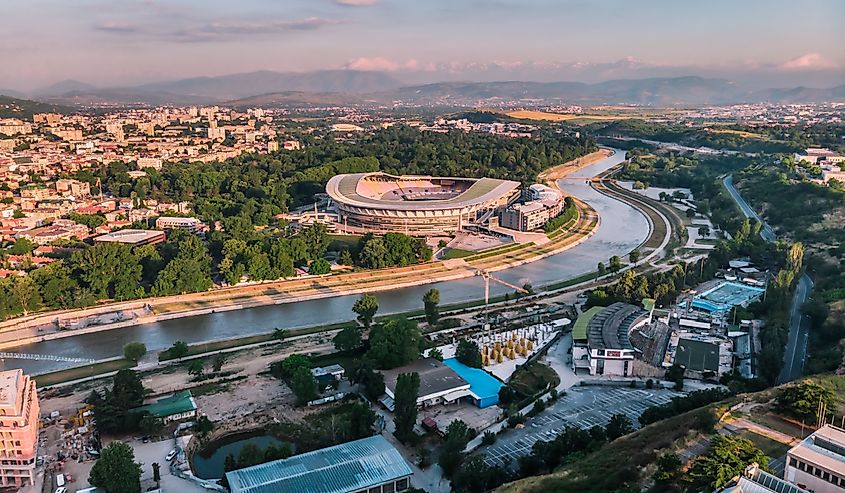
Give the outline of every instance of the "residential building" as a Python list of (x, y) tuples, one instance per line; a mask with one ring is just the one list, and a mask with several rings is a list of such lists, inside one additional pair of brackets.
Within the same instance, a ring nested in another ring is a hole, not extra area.
[(37, 455), (38, 431), (40, 410), (35, 382), (19, 369), (0, 372), (0, 437), (0, 486), (15, 486), (32, 485), (34, 481), (35, 460)]
[(814, 164), (832, 164), (845, 162), (845, 156), (842, 156), (837, 153), (826, 148), (807, 148), (803, 154), (795, 154), (795, 160), (799, 162), (804, 161)]
[(410, 488), (410, 480), (413, 472), (398, 450), (381, 435), (353, 441), (275, 461), (227, 472), (226, 476), (231, 493), (299, 492), (340, 493), (400, 493)]
[(161, 158), (147, 157), (137, 158), (137, 166), (139, 169), (150, 168), (160, 170), (163, 164), (163, 160)]
[(784, 479), (802, 488), (815, 493), (845, 493), (845, 429), (829, 425), (824, 425), (787, 452), (787, 459), (784, 472)]
[(558, 191), (541, 184), (533, 184), (523, 194), (525, 202), (512, 205), (501, 214), (500, 225), (506, 228), (521, 231), (530, 231), (541, 228), (547, 222), (561, 213), (564, 205), (563, 195)]
[(71, 195), (77, 197), (85, 197), (90, 195), (90, 185), (89, 183), (71, 179), (60, 179), (56, 181), (56, 191), (61, 195)]
[(25, 238), (39, 245), (45, 245), (63, 239), (86, 239), (89, 235), (89, 231), (88, 227), (80, 224), (53, 224), (51, 225), (35, 228), (18, 233), (15, 238)]
[(131, 412), (136, 413), (141, 413), (145, 412), (149, 413), (156, 418), (161, 419), (164, 424), (185, 419), (193, 418), (197, 416), (197, 405), (190, 391), (186, 390), (158, 400), (156, 402), (132, 409)]

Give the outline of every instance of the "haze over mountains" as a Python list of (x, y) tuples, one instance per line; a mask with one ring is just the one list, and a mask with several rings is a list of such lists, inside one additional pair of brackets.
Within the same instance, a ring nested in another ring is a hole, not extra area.
[(610, 80), (598, 83), (509, 81), (479, 82), (439, 82), (410, 86), (385, 72), (344, 69), (307, 72), (284, 72), (260, 71), (212, 77), (198, 77), (123, 87), (98, 87), (79, 81), (67, 80), (34, 90), (29, 94), (0, 89), (0, 94), (58, 104), (81, 106), (120, 105), (177, 105), (223, 103), (235, 105), (341, 104), (348, 105), (374, 103), (388, 104), (397, 101), (416, 104), (469, 105), (500, 100), (540, 99), (548, 102), (591, 105), (610, 104), (632, 104), (660, 106), (721, 104), (755, 102), (794, 103), (845, 101), (845, 85), (828, 88), (793, 87), (750, 90), (726, 79), (691, 76)]

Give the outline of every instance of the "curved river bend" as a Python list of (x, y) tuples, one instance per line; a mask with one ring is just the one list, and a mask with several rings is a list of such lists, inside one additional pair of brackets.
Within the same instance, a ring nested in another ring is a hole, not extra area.
[[(123, 345), (132, 341), (142, 341), (150, 351), (165, 349), (177, 340), (193, 343), (268, 332), (277, 327), (290, 328), (347, 321), (354, 318), (351, 308), (358, 294), (245, 309), (176, 319), (30, 344), (8, 350), (15, 352), (104, 359), (121, 355)], [(595, 234), (577, 246), (553, 256), (520, 266), (497, 272), (496, 277), (518, 285), (528, 283), (539, 286), (575, 277), (593, 271), (599, 261), (605, 261), (614, 255), (624, 256), (644, 241), (649, 233), (648, 221), (642, 213), (621, 201), (599, 194), (584, 181), (567, 179), (559, 181), (563, 190), (589, 203), (600, 215), (600, 224)], [(433, 287), (439, 289), (442, 303), (446, 304), (483, 298), (483, 283), (476, 277), (375, 293), (380, 305), (379, 314), (397, 313), (421, 308), (423, 293)], [(65, 368), (76, 364), (52, 361), (0, 360), (0, 369), (20, 368), (29, 373), (40, 373)], [(569, 176), (590, 178), (621, 162), (625, 151), (616, 150), (615, 154)], [(491, 283), (491, 294), (504, 294), (508, 289), (496, 283)]]

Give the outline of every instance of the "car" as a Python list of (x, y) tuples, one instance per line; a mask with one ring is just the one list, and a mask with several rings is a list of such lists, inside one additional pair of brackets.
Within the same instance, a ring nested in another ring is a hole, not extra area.
[(167, 461), (171, 461), (177, 454), (177, 450), (175, 449), (173, 449), (167, 454), (166, 459)]
[(55, 493), (67, 493), (67, 488), (65, 487), (58, 487), (55, 491)]

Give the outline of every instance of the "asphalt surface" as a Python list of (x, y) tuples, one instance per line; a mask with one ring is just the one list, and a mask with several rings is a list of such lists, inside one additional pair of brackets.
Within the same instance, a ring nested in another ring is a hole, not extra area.
[[(790, 327), (787, 344), (784, 353), (784, 362), (778, 380), (779, 385), (801, 377), (806, 356), (811, 323), (808, 317), (801, 312), (801, 307), (809, 297), (814, 285), (808, 274), (803, 273), (798, 281), (790, 308)], [(762, 223), (761, 236), (770, 243), (776, 240), (776, 236), (772, 228), (766, 223), (759, 216), (742, 197), (733, 185), (733, 175), (728, 175), (723, 180), (723, 185), (743, 212), (746, 217)]]
[(497, 442), (483, 451), (486, 455), (485, 461), (488, 465), (515, 464), (518, 458), (530, 454), (534, 442), (553, 440), (567, 425), (589, 430), (593, 426), (605, 426), (614, 414), (626, 414), (636, 429), (640, 414), (647, 408), (669, 402), (673, 397), (685, 394), (668, 390), (630, 389), (626, 387), (593, 386), (595, 387), (573, 387), (562, 397), (537, 416), (526, 420), (524, 429), (512, 429), (499, 436)]

